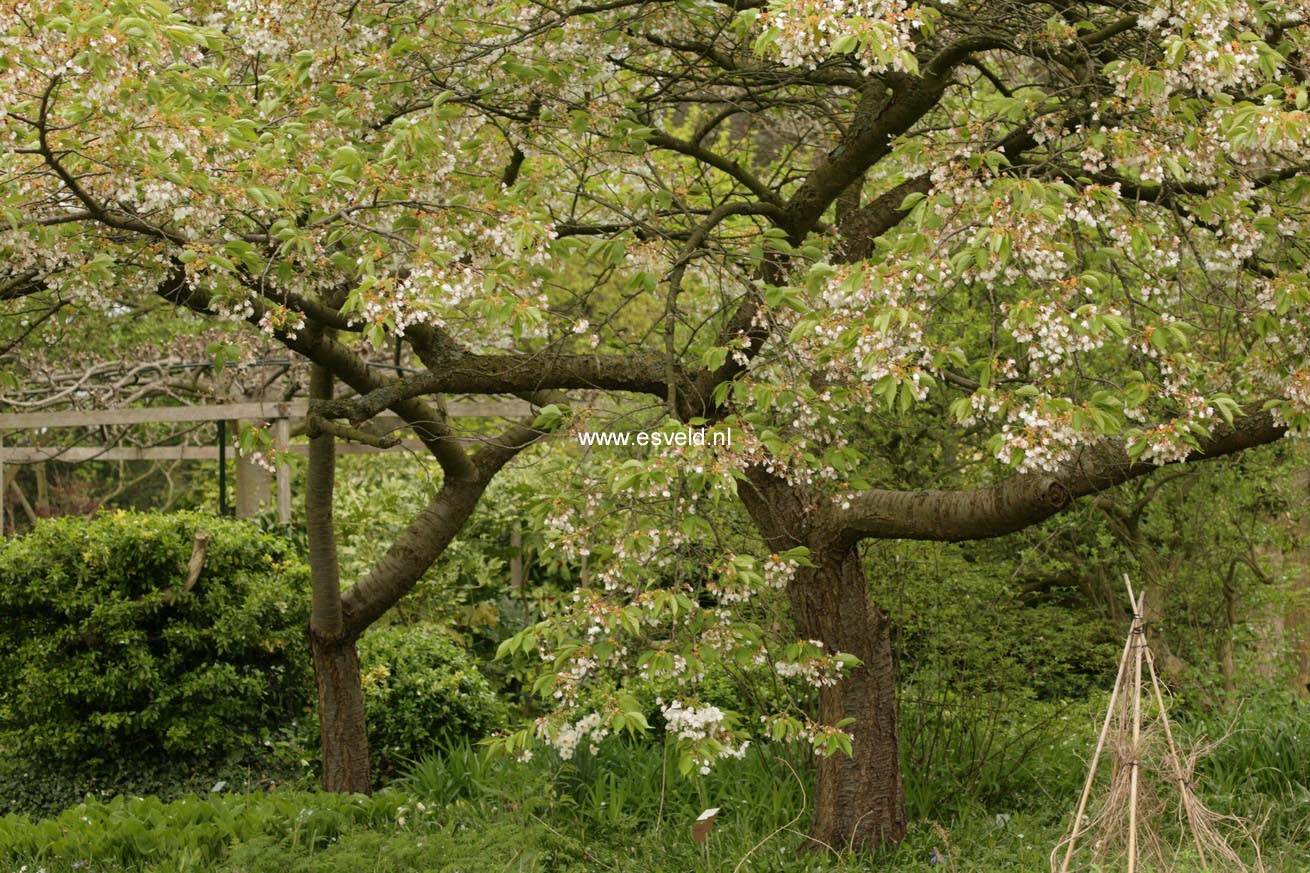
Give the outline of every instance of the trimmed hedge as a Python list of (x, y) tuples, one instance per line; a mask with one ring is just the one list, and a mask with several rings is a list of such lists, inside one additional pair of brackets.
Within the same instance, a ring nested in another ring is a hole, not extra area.
[[(314, 688), (305, 638), (308, 615), (308, 571), (289, 543), (250, 524), (196, 513), (137, 514), (118, 511), (88, 518), (45, 519), (27, 536), (0, 544), (0, 742), (6, 752), (47, 765), (90, 765), (146, 759), (216, 760), (250, 747), (267, 728), (283, 725), (303, 712)], [(198, 584), (183, 592), (197, 531), (210, 535)]]

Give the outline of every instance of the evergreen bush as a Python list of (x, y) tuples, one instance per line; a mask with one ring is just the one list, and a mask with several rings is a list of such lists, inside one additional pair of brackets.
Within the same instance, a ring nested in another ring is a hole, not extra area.
[(378, 772), (390, 772), (450, 741), (481, 738), (504, 723), (505, 709), (470, 656), (439, 625), (392, 625), (371, 631), (360, 640), (361, 673), (370, 746)]
[[(137, 514), (120, 512), (44, 520), (28, 535), (0, 544), (0, 706), (0, 744), (7, 753), (48, 767), (114, 764), (143, 759), (214, 760), (249, 748), (267, 728), (281, 726), (304, 711), (313, 689), (305, 637), (308, 603), (307, 569), (290, 544), (247, 523), (193, 513)], [(194, 541), (200, 531), (209, 537), (196, 584), (186, 589)]]

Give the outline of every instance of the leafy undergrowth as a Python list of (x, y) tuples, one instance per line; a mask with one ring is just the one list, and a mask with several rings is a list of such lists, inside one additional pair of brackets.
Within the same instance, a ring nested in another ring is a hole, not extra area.
[[(868, 870), (869, 858), (799, 856), (803, 823), (800, 787), (783, 761), (761, 755), (698, 787), (669, 783), (661, 815), (658, 792), (647, 796), (651, 776), (659, 780), (659, 755), (628, 755), (636, 784), (615, 778), (615, 771), (591, 761), (575, 768), (488, 764), (475, 754), (458, 751), (420, 763), (406, 782), (370, 797), (294, 792), (188, 798), (168, 803), (152, 798), (86, 802), (38, 823), (10, 817), (0, 822), (0, 869), (55, 872), (132, 870), (309, 871), (653, 871), (730, 870), (773, 871)], [(1040, 815), (978, 816), (950, 830), (930, 823), (916, 825), (903, 847), (879, 860), (882, 869), (923, 869), (936, 854), (948, 863), (940, 869), (1038, 870), (1058, 823)], [(712, 803), (722, 808), (706, 841), (694, 843), (691, 828), (700, 812)]]
[(27, 763), (0, 745), (0, 814), (52, 817), (88, 796), (107, 800), (119, 794), (130, 796), (152, 795), (167, 800), (210, 795), (213, 791), (252, 792), (291, 788), (312, 789), (317, 783), (317, 750), (307, 744), (304, 730), (292, 725), (282, 730), (266, 732), (261, 745), (241, 755), (231, 755), (222, 761), (190, 762), (173, 761), (146, 754), (93, 767)]
[[(743, 760), (727, 760), (709, 777), (692, 783), (678, 778), (657, 746), (611, 742), (595, 757), (584, 751), (567, 763), (542, 754), (528, 764), (489, 758), (465, 744), (425, 759), (373, 798), (286, 790), (247, 794), (214, 794), (166, 802), (153, 797), (87, 801), (41, 821), (13, 815), (0, 820), (0, 870), (54, 873), (114, 871), (466, 871), (641, 871), (649, 873), (700, 871), (1043, 871), (1079, 788), (1080, 768), (1075, 760), (1086, 740), (1081, 725), (1073, 742), (1049, 745), (985, 797), (939, 793), (939, 815), (918, 817), (902, 845), (877, 856), (801, 854), (813, 762), (797, 750), (754, 747)], [(1307, 763), (1283, 742), (1303, 735), (1307, 707), (1295, 704), (1246, 712), (1235, 736), (1200, 774), (1209, 797), (1232, 810), (1254, 814), (1266, 822), (1264, 853), (1270, 871), (1310, 870), (1310, 799), (1304, 788)], [(694, 843), (691, 828), (703, 809), (721, 808), (705, 841)], [(908, 791), (922, 793), (921, 774), (906, 772)], [(1210, 733), (1216, 725), (1197, 720), (1185, 730)], [(1174, 870), (1200, 869), (1181, 857)]]

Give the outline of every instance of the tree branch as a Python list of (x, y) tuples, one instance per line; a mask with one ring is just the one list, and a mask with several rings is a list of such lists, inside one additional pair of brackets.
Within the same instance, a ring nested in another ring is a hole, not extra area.
[[(819, 523), (838, 531), (838, 541), (849, 546), (866, 537), (945, 541), (965, 541), (996, 537), (1028, 527), (1068, 508), (1075, 499), (1102, 491), (1159, 469), (1161, 465), (1131, 461), (1121, 440), (1108, 439), (1086, 448), (1061, 472), (1018, 474), (994, 486), (970, 490), (898, 491), (872, 490), (853, 495), (846, 510), (831, 506), (824, 511), (830, 516)], [(1285, 427), (1276, 423), (1271, 412), (1250, 412), (1230, 426), (1217, 428), (1213, 437), (1186, 458), (1189, 462), (1213, 459), (1278, 440), (1285, 435)]]
[(650, 145), (679, 153), (722, 171), (740, 183), (761, 202), (761, 209), (764, 204), (774, 207), (777, 214), (781, 214), (782, 200), (771, 188), (735, 161), (701, 146), (657, 131), (647, 140)]

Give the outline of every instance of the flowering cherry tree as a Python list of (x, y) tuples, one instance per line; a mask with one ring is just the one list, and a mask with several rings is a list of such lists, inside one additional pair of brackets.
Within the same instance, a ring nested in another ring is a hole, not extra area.
[[(0, 175), (0, 296), (101, 296), (127, 285), (203, 314), (250, 323), (317, 365), (310, 499), (316, 594), (313, 629), (324, 721), (332, 788), (360, 786), (356, 636), (401, 596), (455, 534), (495, 472), (544, 432), (594, 428), (643, 408), (654, 426), (690, 423), (733, 432), (731, 449), (686, 446), (581, 476), (545, 521), (558, 549), (594, 553), (595, 581), (577, 592), (570, 621), (522, 634), (510, 648), (547, 659), (540, 690), (558, 706), (534, 731), (565, 753), (614, 731), (646, 729), (638, 700), (604, 675), (628, 670), (675, 681), (659, 707), (691, 770), (741, 751), (750, 731), (731, 714), (697, 700), (695, 685), (707, 659), (761, 660), (820, 688), (817, 718), (776, 717), (770, 734), (811, 739), (822, 752), (811, 834), (816, 845), (874, 845), (904, 836), (893, 669), (886, 621), (870, 601), (858, 544), (888, 538), (960, 540), (997, 536), (1037, 523), (1083, 497), (1172, 463), (1215, 457), (1273, 441), (1310, 424), (1310, 291), (1305, 268), (1309, 153), (1306, 4), (1292, 0), (1075, 3), (638, 0), (487, 5), (474, 2), (5, 2), (0, 8)], [(426, 442), (446, 474), (441, 492), (373, 571), (338, 595), (330, 522), (332, 437), (363, 437), (357, 425), (387, 408), (403, 416)], [(902, 490), (872, 438), (910, 419), (957, 428), (960, 449), (929, 490)], [(432, 398), (446, 392), (512, 392), (538, 403), (542, 415), (469, 447)], [(714, 539), (700, 514), (719, 501), (744, 507), (764, 547), (720, 548), (689, 569), (679, 550)], [(769, 590), (782, 593), (795, 626), (784, 636), (750, 621), (750, 610)], [(667, 506), (668, 523), (606, 521), (597, 487), (635, 507)], [(424, 369), (416, 376), (382, 377), (362, 365), (368, 349), (390, 346)]]

